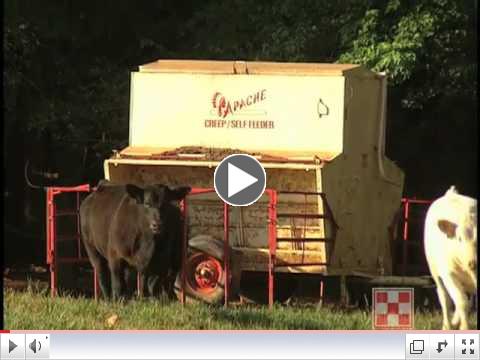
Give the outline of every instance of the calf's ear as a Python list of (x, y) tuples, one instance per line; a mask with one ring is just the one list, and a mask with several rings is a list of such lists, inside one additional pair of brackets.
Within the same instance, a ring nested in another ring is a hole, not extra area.
[(141, 188), (131, 184), (127, 184), (126, 187), (127, 194), (132, 198), (136, 200), (138, 204), (143, 204), (144, 200), (144, 190)]
[(449, 238), (451, 238), (455, 237), (456, 230), (457, 226), (458, 225), (454, 223), (447, 220), (438, 220), (438, 226), (441, 231)]
[(187, 186), (181, 186), (173, 188), (166, 187), (166, 200), (169, 201), (180, 200), (184, 198), (191, 190), (191, 187)]

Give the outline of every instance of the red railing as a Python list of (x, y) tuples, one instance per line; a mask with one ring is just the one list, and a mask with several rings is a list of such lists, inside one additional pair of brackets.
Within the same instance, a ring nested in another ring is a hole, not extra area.
[[(269, 206), (269, 254), (268, 277), (268, 297), (269, 307), (272, 308), (274, 301), (274, 283), (275, 269), (279, 267), (302, 266), (321, 266), (328, 265), (333, 255), (335, 244), (336, 234), (338, 230), (338, 226), (334, 219), (332, 211), (327, 201), (325, 193), (319, 192), (289, 191), (285, 191), (265, 190), (270, 199)], [(329, 251), (326, 255), (326, 262), (309, 263), (305, 262), (297, 263), (288, 263), (276, 264), (276, 251), (279, 240), (282, 242), (307, 242), (330, 243)], [(281, 238), (277, 238), (276, 227), (278, 218), (303, 218), (304, 222), (303, 237)], [(278, 195), (304, 195), (304, 213), (277, 213)], [(306, 238), (307, 219), (322, 219), (331, 221), (331, 232), (330, 237), (318, 238)], [(307, 212), (307, 196), (319, 196), (323, 205), (324, 213), (319, 215), (318, 211), (312, 214)], [(323, 281), (320, 284), (320, 293), (323, 297)]]
[[(79, 212), (80, 206), (80, 192), (90, 192), (91, 188), (88, 184), (72, 187), (48, 187), (46, 190), (46, 238), (47, 242), (46, 253), (47, 263), (50, 268), (50, 279), (51, 295), (54, 296), (58, 293), (58, 283), (57, 270), (60, 263), (78, 263), (88, 261), (88, 258), (82, 256), (81, 246), (80, 225), (80, 216)], [(60, 257), (57, 252), (57, 243), (61, 238), (57, 232), (57, 218), (60, 216), (76, 216), (76, 234), (65, 237), (62, 239), (75, 239), (77, 242), (77, 256), (73, 257)], [(58, 211), (55, 202), (55, 197), (64, 193), (76, 193), (76, 210)]]
[[(410, 248), (412, 245), (412, 241), (410, 229), (413, 220), (423, 224), (425, 219), (413, 218), (412, 219), (411, 212), (413, 206), (421, 206), (426, 207), (431, 204), (433, 200), (420, 199), (412, 198), (402, 198), (401, 202), (402, 210), (402, 245), (402, 254), (401, 273), (404, 277), (409, 274), (408, 267), (410, 263), (409, 261), (410, 257)], [(421, 246), (423, 238), (423, 231), (419, 234), (415, 234), (419, 237), (419, 241), (417, 245)], [(418, 266), (427, 265), (423, 264), (415, 264)], [(421, 226), (422, 231), (424, 226)]]
[[(266, 189), (265, 193), (268, 197), (268, 248), (269, 252), (268, 263), (268, 297), (269, 307), (273, 306), (274, 296), (275, 269), (279, 267), (292, 266), (306, 266), (327, 265), (329, 261), (320, 263), (300, 263), (290, 264), (284, 263), (276, 264), (276, 256), (277, 242), (281, 241), (330, 242), (330, 252), (327, 256), (327, 261), (332, 256), (338, 227), (334, 219), (324, 193), (310, 192), (278, 192), (273, 189)], [(47, 262), (50, 266), (52, 296), (57, 295), (57, 265), (62, 262), (78, 263), (88, 261), (87, 257), (82, 257), (81, 250), (80, 220), (79, 216), (80, 202), (80, 193), (94, 191), (88, 184), (74, 187), (51, 187), (47, 189)], [(76, 235), (78, 256), (74, 258), (59, 257), (57, 253), (57, 242), (59, 238), (56, 227), (56, 220), (58, 216), (67, 215), (56, 211), (55, 196), (67, 192), (77, 192), (77, 205), (75, 210), (67, 214), (77, 216), (77, 231)], [(294, 217), (328, 219), (332, 224), (330, 238), (314, 238), (310, 239), (305, 237), (299, 238), (277, 238), (277, 217)], [(305, 195), (305, 205), (307, 196), (320, 196), (324, 206), (324, 214), (309, 214), (305, 212), (301, 214), (289, 213), (277, 214), (278, 194), (293, 195)], [(182, 241), (180, 301), (184, 304), (186, 299), (185, 289), (186, 277), (186, 265), (188, 249), (188, 232), (189, 198), (197, 195), (216, 192), (213, 188), (192, 188), (191, 192), (179, 203), (184, 219), (184, 224)], [(230, 295), (230, 250), (229, 237), (230, 205), (223, 203), (223, 226), (224, 260), (225, 292), (224, 305), (228, 306)], [(97, 300), (99, 293), (98, 275), (94, 269), (94, 295)], [(142, 284), (137, 274), (137, 291), (140, 296)], [(321, 293), (324, 288), (321, 283)]]

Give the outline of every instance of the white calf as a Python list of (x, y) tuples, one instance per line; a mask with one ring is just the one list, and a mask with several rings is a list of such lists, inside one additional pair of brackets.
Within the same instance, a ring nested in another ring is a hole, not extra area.
[[(433, 202), (427, 212), (425, 223), (424, 236), (425, 253), (431, 273), (437, 287), (437, 291), (443, 315), (443, 329), (449, 329), (453, 326), (462, 329), (468, 329), (467, 317), (469, 308), (469, 296), (475, 294), (477, 289), (477, 203), (476, 199), (460, 195), (453, 186), (443, 196)], [(455, 311), (451, 322), (450, 315), (451, 300), (453, 300)]]

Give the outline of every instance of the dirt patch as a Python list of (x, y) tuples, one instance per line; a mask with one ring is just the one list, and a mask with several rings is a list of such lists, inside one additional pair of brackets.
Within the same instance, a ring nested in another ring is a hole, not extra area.
[[(183, 159), (196, 160), (219, 161), (226, 157), (233, 154), (247, 154), (253, 156), (260, 157), (264, 161), (288, 162), (288, 159), (284, 157), (276, 156), (258, 152), (250, 152), (234, 148), (213, 148), (197, 146), (184, 146), (172, 150), (168, 150), (160, 153), (152, 154), (147, 158), (152, 159)], [(128, 154), (130, 155), (122, 154), (122, 158), (146, 158), (144, 156)], [(197, 155), (205, 155), (200, 157)]]
[(198, 155), (200, 154), (205, 155), (204, 159), (211, 160), (220, 160), (227, 156), (238, 153), (247, 154), (254, 156), (259, 156), (264, 154), (259, 153), (249, 152), (239, 149), (225, 148), (211, 148), (196, 146), (183, 146), (185, 147), (180, 147), (173, 150), (166, 151), (160, 154), (162, 155), (171, 156), (177, 156), (181, 154), (189, 154)]

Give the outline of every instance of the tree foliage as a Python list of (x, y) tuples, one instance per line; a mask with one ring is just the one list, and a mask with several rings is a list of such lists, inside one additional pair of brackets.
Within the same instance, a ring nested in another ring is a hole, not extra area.
[[(265, 1), (245, 0), (216, 1), (168, 0), (159, 2), (109, 1), (82, 2), (70, 0), (31, 1), (27, 0), (5, 0), (4, 5), (4, 149), (8, 171), (4, 176), (13, 206), (23, 209), (31, 198), (24, 196), (23, 164), (29, 159), (39, 170), (61, 173), (56, 184), (96, 182), (102, 174), (102, 162), (112, 151), (128, 145), (129, 73), (139, 65), (162, 58), (225, 59), (358, 63), (374, 70), (387, 72), (389, 77), (387, 152), (406, 172), (406, 194), (430, 197), (438, 195), (453, 183), (462, 191), (476, 196), (477, 182), (473, 164), (477, 161), (477, 127), (476, 110), (477, 67), (476, 0), (303, 0)], [(39, 178), (44, 184), (56, 183)]]
[(364, 16), (357, 21), (358, 30), (352, 41), (348, 43), (349, 47), (339, 58), (339, 62), (349, 62), (362, 64), (374, 70), (387, 72), (393, 86), (404, 86), (405, 92), (401, 100), (403, 106), (410, 108), (422, 108), (428, 102), (440, 97), (464, 96), (474, 100), (476, 96), (476, 66), (475, 14), (472, 2), (440, 0), (412, 1), (390, 0), (377, 7), (370, 7), (365, 10)]
[[(4, 5), (6, 16), (4, 36), (4, 90), (6, 129), (11, 123), (21, 124), (27, 136), (33, 140), (48, 136), (55, 146), (75, 152), (87, 148), (97, 155), (97, 160), (109, 155), (111, 149), (125, 147), (128, 135), (129, 72), (140, 64), (160, 58), (196, 58), (359, 63), (374, 70), (387, 72), (390, 80), (389, 137), (406, 135), (419, 146), (420, 139), (415, 139), (415, 132), (431, 131), (435, 124), (430, 111), (444, 105), (448, 111), (457, 103), (475, 110), (477, 61), (476, 56), (476, 16), (475, 3), (469, 0), (426, 0), (421, 2), (408, 0), (339, 0), (335, 1), (295, 0), (276, 1), (234, 0), (226, 2), (207, 0), (200, 3), (187, 0), (170, 0), (157, 3), (134, 2), (122, 0), (116, 2), (100, 1), (92, 4), (58, 0), (45, 3), (37, 3), (26, 0), (7, 0)], [(389, 155), (402, 160), (402, 150), (398, 142)], [(18, 109), (23, 100), (29, 107), (20, 115)], [(453, 117), (451, 123), (464, 123), (463, 118)]]

